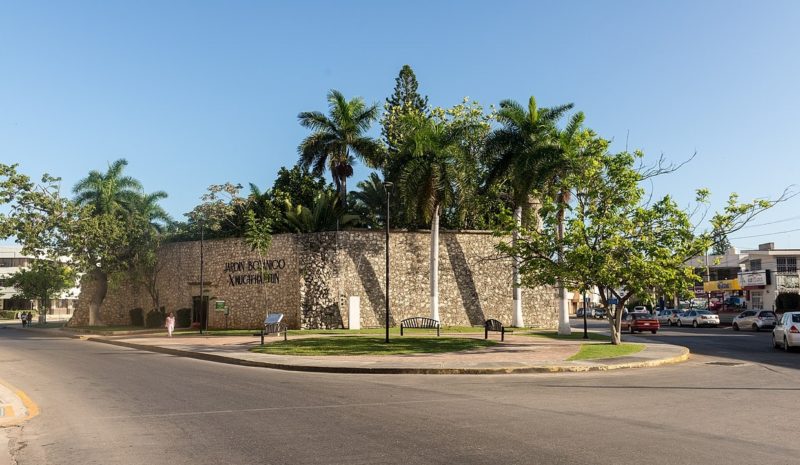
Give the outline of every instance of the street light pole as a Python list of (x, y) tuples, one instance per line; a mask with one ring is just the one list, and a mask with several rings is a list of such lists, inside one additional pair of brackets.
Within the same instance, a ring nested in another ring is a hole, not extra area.
[(386, 180), (383, 184), (385, 189), (386, 197), (386, 215), (385, 220), (386, 224), (385, 237), (386, 246), (385, 257), (385, 284), (386, 282), (385, 291), (385, 343), (389, 343), (390, 304), (389, 269), (389, 255), (390, 213), (390, 200), (391, 190), (393, 183)]
[(207, 315), (204, 315), (203, 311), (204, 295), (204, 230), (202, 218), (200, 220), (200, 230), (201, 234), (200, 243), (200, 295), (198, 309), (200, 316), (200, 334), (203, 334), (204, 329), (204, 325), (206, 324)]
[(587, 314), (587, 302), (586, 291), (584, 288), (583, 295), (583, 322), (584, 330), (583, 339), (588, 339)]

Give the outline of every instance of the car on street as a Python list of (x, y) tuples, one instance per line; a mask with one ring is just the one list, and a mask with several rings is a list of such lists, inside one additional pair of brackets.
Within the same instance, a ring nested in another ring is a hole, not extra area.
[(772, 332), (772, 343), (774, 348), (782, 347), (787, 352), (791, 350), (795, 347), (800, 347), (800, 312), (785, 312), (775, 327)]
[(684, 311), (680, 309), (669, 308), (671, 309), (664, 309), (658, 312), (657, 317), (660, 324), (666, 324), (671, 326), (674, 318), (676, 322), (678, 320), (676, 315)]
[(757, 332), (763, 329), (771, 329), (775, 328), (778, 319), (776, 314), (772, 311), (768, 310), (748, 310), (741, 313), (734, 318), (732, 324), (733, 331), (738, 331), (741, 329), (751, 329)]
[(601, 308), (595, 308), (594, 310), (593, 317), (596, 319), (602, 319), (606, 318), (607, 313), (605, 309)]
[(632, 311), (634, 313), (649, 313), (647, 307), (645, 306), (635, 306)]
[(686, 326), (690, 325), (694, 327), (705, 326), (719, 326), (720, 321), (719, 316), (707, 310), (690, 310), (678, 315), (677, 320), (677, 326)]
[(631, 333), (637, 332), (648, 331), (655, 335), (660, 327), (659, 320), (648, 313), (633, 312), (625, 315), (621, 323), (621, 330), (628, 331)]

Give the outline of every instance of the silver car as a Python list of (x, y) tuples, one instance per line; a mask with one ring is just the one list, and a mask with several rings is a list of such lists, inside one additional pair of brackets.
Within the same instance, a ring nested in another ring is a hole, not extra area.
[(664, 309), (658, 312), (657, 317), (659, 323), (664, 324), (671, 326), (673, 323), (673, 321), (677, 321), (677, 317), (676, 315), (684, 311), (680, 309)]
[(796, 347), (800, 347), (800, 312), (785, 312), (772, 332), (772, 344), (774, 348), (782, 347), (787, 352)]
[(775, 328), (777, 321), (777, 317), (775, 313), (769, 310), (748, 310), (741, 313), (735, 317), (732, 323), (732, 327), (734, 331), (738, 331), (741, 329), (751, 329), (757, 332), (763, 329), (771, 329)]
[(690, 325), (694, 327), (705, 326), (719, 326), (720, 321), (719, 316), (707, 310), (690, 310), (678, 315), (677, 320), (677, 326), (685, 326)]

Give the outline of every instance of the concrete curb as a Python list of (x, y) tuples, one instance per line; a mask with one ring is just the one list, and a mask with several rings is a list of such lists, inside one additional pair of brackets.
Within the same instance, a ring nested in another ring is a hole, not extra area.
[[(479, 375), (555, 373), (605, 371), (630, 368), (646, 368), (682, 362), (688, 359), (690, 352), (688, 348), (682, 347), (679, 355), (658, 359), (644, 360), (639, 362), (563, 365), (543, 365), (524, 367), (476, 368), (425, 368), (403, 367), (344, 367), (295, 365), (279, 363), (253, 361), (212, 354), (194, 352), (163, 347), (90, 337), (80, 337), (89, 341), (153, 352), (208, 361), (244, 366), (258, 367), (291, 371), (326, 373), (369, 374), (440, 374), (451, 375), (456, 374)], [(586, 361), (581, 363), (598, 363)]]

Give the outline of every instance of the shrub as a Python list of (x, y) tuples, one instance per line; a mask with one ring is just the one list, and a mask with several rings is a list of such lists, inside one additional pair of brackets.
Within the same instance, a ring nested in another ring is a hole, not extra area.
[(129, 311), (130, 318), (130, 322), (131, 326), (143, 327), (145, 322), (144, 321), (144, 313), (142, 308), (134, 308)]
[(145, 324), (145, 328), (158, 328), (164, 326), (165, 319), (165, 315), (163, 311), (156, 310), (152, 310), (147, 313)]
[(191, 323), (191, 309), (187, 308), (182, 308), (176, 311), (176, 327), (182, 328), (186, 328), (190, 327)]

